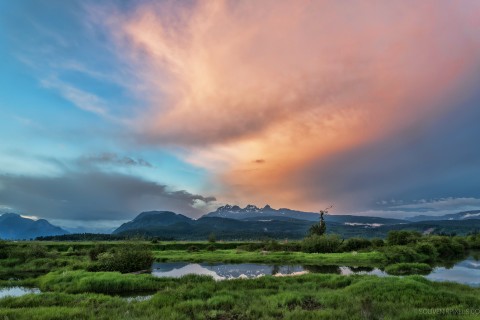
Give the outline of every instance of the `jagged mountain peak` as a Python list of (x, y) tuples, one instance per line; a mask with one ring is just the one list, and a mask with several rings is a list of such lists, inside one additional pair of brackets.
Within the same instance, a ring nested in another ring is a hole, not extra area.
[(224, 211), (237, 211), (242, 209), (237, 205), (231, 205), (227, 204), (225, 205), (220, 207), (215, 210), (219, 212)]
[(253, 204), (249, 204), (242, 208), (237, 205), (231, 205), (227, 204), (218, 208), (218, 209), (205, 215), (207, 217), (217, 217), (235, 219), (239, 220), (263, 217), (277, 217), (298, 219), (303, 220), (314, 221), (318, 220), (317, 214), (286, 209), (273, 209), (269, 204), (265, 205), (262, 209)]

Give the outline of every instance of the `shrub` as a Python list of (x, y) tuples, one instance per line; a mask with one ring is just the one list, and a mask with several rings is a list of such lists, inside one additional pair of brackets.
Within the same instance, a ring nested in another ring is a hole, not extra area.
[(281, 248), (281, 246), (278, 242), (278, 241), (271, 239), (273, 240), (266, 241), (264, 242), (263, 249), (267, 251), (279, 251)]
[(247, 251), (251, 252), (259, 250), (264, 248), (264, 245), (261, 243), (250, 243), (248, 244), (243, 244), (236, 247), (237, 252), (240, 251)]
[(401, 231), (390, 231), (388, 234), (387, 239), (387, 243), (390, 245), (407, 245), (411, 243), (415, 243), (421, 238), (421, 234), (417, 232), (413, 231), (399, 230)]
[(426, 242), (420, 242), (415, 246), (415, 250), (420, 254), (425, 256), (428, 257), (428, 261), (433, 261), (437, 258), (438, 254), (438, 252), (433, 244)]
[(347, 240), (342, 244), (342, 250), (345, 251), (355, 251), (368, 248), (373, 244), (370, 240), (362, 238), (351, 238)]
[(429, 265), (425, 263), (396, 263), (398, 264), (393, 264), (386, 267), (385, 270), (388, 274), (395, 275), (420, 274), (427, 274), (431, 272), (433, 268)]
[(106, 245), (102, 244), (95, 244), (95, 246), (91, 248), (88, 252), (89, 257), (91, 261), (96, 261), (98, 257), (101, 253), (105, 253), (108, 249), (108, 248)]
[(208, 237), (208, 242), (213, 243), (217, 242), (216, 241), (216, 237), (214, 233), (210, 233)]
[(89, 268), (92, 271), (117, 271), (124, 273), (133, 272), (148, 269), (150, 269), (153, 262), (153, 256), (149, 248), (140, 245), (123, 246), (107, 252), (102, 253), (97, 256), (98, 261)]
[(197, 246), (193, 245), (187, 248), (188, 253), (189, 252), (198, 252), (199, 250), (199, 248)]
[(341, 244), (340, 238), (336, 235), (325, 235), (323, 236), (313, 235), (306, 238), (302, 241), (302, 251), (310, 253), (330, 253), (338, 251)]
[(383, 247), (385, 244), (384, 240), (379, 238), (375, 238), (371, 240), (372, 245), (375, 247)]
[(447, 259), (460, 256), (465, 254), (465, 252), (468, 248), (468, 244), (458, 240), (458, 238), (454, 238), (446, 236), (432, 236), (428, 238), (428, 242), (435, 246), (438, 253), (439, 258)]
[(209, 245), (207, 248), (208, 251), (215, 251), (216, 250), (216, 246), (212, 244), (213, 245)]
[(425, 257), (412, 248), (407, 246), (388, 246), (383, 249), (385, 255), (388, 263), (415, 262), (429, 260)]
[(468, 236), (467, 240), (469, 244), (470, 248), (475, 249), (480, 249), (480, 235), (479, 233), (475, 233), (473, 234)]
[(2, 240), (0, 240), (0, 259), (3, 259), (8, 258), (9, 254), (9, 247), (7, 242)]
[(22, 248), (18, 247), (14, 250), (10, 250), (9, 255), (10, 258), (17, 258), (21, 261), (23, 262), (31, 260), (36, 259), (46, 258), (48, 254), (47, 248), (45, 246), (35, 243), (31, 244), (28, 244), (24, 247)]
[(466, 250), (470, 249), (470, 245), (466, 238), (457, 236), (453, 238), (453, 242), (461, 245), (462, 247), (463, 245), (464, 250)]
[(296, 252), (301, 251), (301, 243), (297, 242), (291, 242), (287, 243), (284, 243), (282, 246), (283, 250), (285, 251), (292, 252)]

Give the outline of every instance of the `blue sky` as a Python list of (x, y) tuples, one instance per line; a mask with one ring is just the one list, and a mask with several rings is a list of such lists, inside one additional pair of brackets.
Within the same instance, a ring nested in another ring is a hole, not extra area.
[(479, 5), (474, 1), (461, 1), (453, 7), (448, 1), (394, 1), (373, 7), (356, 0), (349, 7), (336, 2), (312, 3), (304, 6), (288, 1), (266, 1), (254, 7), (243, 1), (186, 2), (122, 1), (18, 1), (0, 1), (0, 211), (42, 217), (69, 226), (94, 224), (111, 225), (130, 219), (143, 210), (170, 210), (196, 217), (225, 203), (269, 205), (314, 211), (334, 203), (334, 212), (402, 217), (419, 213), (440, 214), (480, 208), (480, 125), (480, 92), (476, 86), (480, 76)]

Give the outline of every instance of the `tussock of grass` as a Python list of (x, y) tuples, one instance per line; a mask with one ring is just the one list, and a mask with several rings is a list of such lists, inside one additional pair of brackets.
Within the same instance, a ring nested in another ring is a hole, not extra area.
[(422, 274), (427, 274), (431, 272), (433, 268), (429, 265), (425, 263), (396, 263), (398, 264), (393, 264), (386, 267), (385, 270), (388, 274), (395, 275), (401, 275)]
[(321, 254), (315, 254), (299, 252), (270, 252), (227, 250), (188, 252), (177, 250), (170, 251), (155, 251), (154, 255), (157, 261), (178, 261), (201, 262), (211, 262), (246, 263), (244, 262), (259, 263), (284, 264), (300, 264), (323, 265), (345, 265), (368, 266), (381, 266), (386, 262), (383, 253), (374, 251), (370, 252), (359, 252), (361, 253), (352, 252)]
[(106, 293), (110, 294), (117, 293), (142, 292), (155, 290), (161, 286), (163, 279), (153, 277), (149, 275), (144, 275), (123, 274), (116, 272), (98, 272), (76, 271), (65, 271), (61, 272), (53, 272), (39, 278), (37, 284), (42, 291), (53, 291), (69, 293), (81, 293), (85, 292)]

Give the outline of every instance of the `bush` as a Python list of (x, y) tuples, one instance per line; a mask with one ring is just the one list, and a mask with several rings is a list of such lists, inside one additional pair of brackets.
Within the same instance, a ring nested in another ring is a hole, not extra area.
[(416, 243), (421, 237), (421, 234), (417, 232), (413, 231), (399, 230), (401, 231), (390, 231), (388, 234), (387, 239), (387, 243), (390, 245), (407, 245), (412, 243)]
[(415, 250), (420, 254), (425, 256), (428, 257), (428, 261), (433, 262), (438, 257), (438, 253), (434, 245), (430, 243), (426, 242), (420, 242), (422, 243), (418, 243), (415, 247)]
[(150, 249), (147, 247), (139, 245), (123, 246), (107, 252), (102, 253), (97, 256), (97, 262), (90, 266), (89, 270), (94, 271), (118, 271), (122, 273), (126, 273), (149, 269), (150, 269), (153, 262), (153, 256)]
[(325, 235), (321, 236), (313, 235), (306, 238), (302, 241), (302, 251), (309, 253), (327, 253), (338, 252), (341, 244), (340, 238), (336, 235)]
[(473, 234), (468, 236), (467, 240), (469, 244), (470, 248), (475, 249), (480, 249), (480, 235), (479, 233), (475, 233)]
[(428, 238), (428, 242), (435, 246), (438, 253), (438, 258), (448, 259), (464, 255), (468, 247), (468, 243), (462, 241), (458, 238), (454, 238), (446, 236), (432, 236)]
[(263, 250), (270, 251), (278, 251), (281, 249), (281, 245), (278, 242), (278, 241), (271, 239), (273, 240), (265, 241), (263, 244)]
[(288, 243), (284, 243), (282, 246), (283, 250), (289, 252), (297, 252), (301, 251), (301, 243), (297, 242), (290, 242)]
[(197, 252), (201, 250), (197, 247), (198, 246), (193, 245), (187, 248), (188, 253), (189, 252)]
[(23, 262), (35, 259), (39, 259), (46, 258), (48, 254), (47, 248), (45, 246), (35, 243), (31, 244), (27, 244), (24, 248), (17, 247), (15, 250), (10, 250), (9, 255), (10, 258), (17, 258), (21, 261)]
[(429, 273), (432, 271), (432, 267), (430, 265), (423, 263), (396, 263), (398, 264), (393, 264), (386, 267), (385, 270), (388, 274), (393, 275), (397, 275), (418, 274), (422, 274), (424, 275)]
[(210, 233), (208, 237), (208, 242), (213, 243), (217, 242), (216, 241), (216, 237), (214, 233)]
[(0, 240), (0, 259), (5, 259), (9, 257), (9, 247), (7, 242), (2, 240)]
[(343, 243), (341, 247), (343, 251), (355, 251), (368, 248), (373, 244), (370, 240), (362, 238), (350, 238)]
[(262, 244), (260, 243), (248, 243), (250, 244), (246, 244), (237, 246), (236, 250), (239, 251), (248, 251), (250, 252), (258, 250), (262, 248)]
[(428, 257), (420, 254), (412, 248), (407, 246), (390, 246), (383, 249), (385, 255), (388, 263), (395, 263), (412, 262), (416, 262), (428, 260)]
[(108, 248), (106, 245), (102, 244), (95, 244), (95, 246), (91, 248), (88, 252), (89, 257), (91, 261), (96, 261), (98, 257), (101, 253), (105, 253), (108, 249)]
[(375, 238), (371, 240), (372, 246), (379, 248), (379, 247), (383, 247), (385, 244), (384, 240), (379, 238)]
[(216, 251), (216, 246), (212, 244), (213, 245), (209, 245), (207, 248), (208, 251)]

